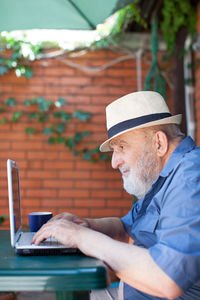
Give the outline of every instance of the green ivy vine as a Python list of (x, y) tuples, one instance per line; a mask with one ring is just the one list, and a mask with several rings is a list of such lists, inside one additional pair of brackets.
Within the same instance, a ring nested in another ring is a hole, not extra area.
[(139, 0), (135, 0), (134, 2), (129, 5), (126, 6), (114, 14), (114, 23), (112, 19), (111, 25), (109, 21), (109, 20), (103, 24), (101, 24), (97, 27), (98, 35), (99, 33), (99, 38), (98, 40), (94, 42), (92, 46), (95, 48), (99, 48), (108, 47), (114, 42), (115, 44), (119, 42), (121, 33), (125, 31), (130, 23), (134, 21), (141, 25), (142, 27), (146, 29), (147, 28), (147, 24), (141, 14), (139, 6)]
[[(85, 112), (78, 110), (73, 113), (64, 112), (62, 108), (66, 103), (65, 99), (61, 98), (54, 102), (51, 100), (47, 100), (42, 97), (27, 99), (23, 102), (24, 110), (15, 111), (14, 107), (17, 103), (15, 98), (10, 97), (5, 100), (1, 102), (0, 111), (1, 116), (0, 123), (2, 124), (19, 122), (23, 115), (27, 118), (27, 122), (33, 124), (32, 126), (24, 128), (27, 135), (33, 135), (37, 133), (44, 134), (47, 138), (47, 142), (49, 145), (56, 144), (62, 144), (72, 151), (74, 156), (81, 155), (83, 159), (88, 161), (93, 162), (100, 160), (102, 161), (109, 159), (108, 155), (100, 152), (99, 147), (94, 147), (96, 148), (90, 150), (86, 148), (80, 149), (82, 150), (77, 150), (77, 147), (82, 140), (92, 133), (89, 131), (75, 132), (73, 136), (69, 137), (66, 137), (67, 127), (68, 122), (73, 122), (74, 119), (78, 120), (83, 123), (88, 121), (93, 115), (89, 112)], [(37, 123), (43, 123), (42, 130), (38, 129)], [(27, 112), (27, 108), (31, 108), (29, 113)]]
[(163, 20), (161, 23), (161, 27), (165, 41), (169, 51), (169, 54), (173, 54), (175, 45), (176, 35), (179, 29), (183, 26), (184, 26), (188, 29), (189, 33), (193, 36), (194, 35), (196, 31), (197, 21), (197, 8), (193, 5), (192, 4), (190, 0), (163, 0), (163, 6), (162, 10)]

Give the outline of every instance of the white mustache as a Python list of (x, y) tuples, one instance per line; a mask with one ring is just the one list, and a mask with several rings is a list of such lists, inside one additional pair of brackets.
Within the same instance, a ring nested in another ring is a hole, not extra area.
[(119, 169), (122, 174), (122, 176), (124, 172), (132, 170), (130, 169), (132, 168), (123, 166), (119, 168)]

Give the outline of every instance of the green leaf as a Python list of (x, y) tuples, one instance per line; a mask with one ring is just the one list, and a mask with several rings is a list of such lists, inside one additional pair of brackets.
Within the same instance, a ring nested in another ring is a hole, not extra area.
[(46, 136), (47, 135), (54, 133), (54, 130), (52, 125), (51, 127), (45, 128), (44, 127), (43, 132)]
[(56, 131), (57, 133), (61, 133), (64, 132), (66, 125), (63, 123), (59, 123), (57, 126)]
[(74, 137), (74, 141), (77, 142), (79, 142), (82, 138), (82, 134), (79, 132), (77, 132)]
[(53, 118), (62, 118), (63, 112), (59, 111), (55, 112), (54, 112), (53, 116), (55, 117)]
[(66, 138), (64, 137), (57, 137), (57, 141), (60, 145), (61, 144), (66, 142)]
[(95, 154), (99, 153), (99, 147), (96, 148), (91, 150), (90, 149), (91, 154)]
[(71, 119), (71, 115), (69, 113), (65, 113), (61, 111), (58, 111), (53, 114), (54, 118), (61, 118), (66, 121), (70, 120)]
[(11, 107), (15, 106), (16, 102), (16, 99), (15, 99), (11, 97), (7, 99), (6, 100), (5, 102), (6, 106), (13, 106)]
[(67, 147), (71, 150), (75, 147), (76, 143), (75, 145), (75, 141), (74, 138), (70, 137), (72, 138), (67, 139), (65, 143)]
[(7, 118), (5, 117), (1, 119), (0, 122), (2, 124), (6, 124), (7, 122)]
[(39, 108), (41, 112), (48, 111), (51, 105), (53, 105), (53, 102), (51, 101), (43, 101), (45, 102), (41, 102), (39, 105)]
[(32, 100), (26, 99), (23, 104), (25, 105), (23, 106), (30, 106), (32, 104), (31, 101)]
[(38, 104), (38, 99), (40, 98), (35, 98), (31, 99), (27, 99), (24, 101), (24, 105), (27, 106)]
[(62, 119), (65, 119), (63, 120), (67, 121), (71, 119), (71, 115), (68, 113), (63, 113), (62, 115)]
[(73, 156), (76, 157), (78, 156), (80, 152), (76, 150), (73, 152)]
[(18, 122), (20, 117), (22, 116), (22, 111), (17, 111), (19, 112), (15, 112), (12, 117), (12, 121), (14, 122)]
[(0, 226), (3, 224), (6, 219), (9, 219), (9, 216), (7, 215), (0, 215)]
[(23, 76), (30, 79), (30, 77), (31, 79), (33, 75), (33, 71), (29, 68), (24, 66), (20, 66), (16, 68), (15, 71), (17, 77)]
[(9, 68), (5, 66), (0, 66), (0, 75), (2, 75), (6, 73), (7, 71), (8, 73)]
[(73, 116), (78, 119), (82, 121), (86, 121), (87, 119), (91, 118), (92, 114), (88, 112), (87, 112), (78, 111), (74, 112)]
[(53, 137), (49, 137), (47, 141), (48, 144), (50, 145), (54, 143), (55, 143), (55, 138)]
[(60, 107), (64, 106), (65, 102), (65, 99), (61, 98), (60, 98), (55, 102), (55, 106), (60, 108)]
[(32, 99), (35, 103), (35, 100), (37, 104), (41, 104), (45, 102), (45, 99), (42, 97), (37, 97), (39, 98)]
[(29, 119), (34, 119), (35, 118), (39, 119), (40, 117), (40, 113), (36, 112), (31, 113), (29, 115)]
[(41, 124), (42, 123), (48, 120), (49, 119), (49, 115), (45, 114), (40, 114), (40, 116), (38, 120)]
[(92, 157), (90, 152), (85, 152), (87, 153), (83, 153), (83, 159), (86, 160), (91, 160)]
[(26, 133), (32, 136), (36, 131), (36, 129), (34, 128), (29, 128), (28, 126), (25, 130)]
[(0, 108), (0, 113), (1, 113), (5, 111), (5, 107), (3, 106), (1, 107)]
[(89, 131), (84, 131), (83, 133), (82, 131), (82, 136), (83, 138), (86, 137), (92, 133)]
[(101, 153), (99, 157), (100, 160), (103, 161), (107, 159), (108, 159), (108, 155), (104, 153)]

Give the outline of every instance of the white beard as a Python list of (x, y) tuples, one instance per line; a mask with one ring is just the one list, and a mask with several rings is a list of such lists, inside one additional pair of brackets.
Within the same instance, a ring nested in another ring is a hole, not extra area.
[[(121, 167), (120, 170), (122, 174), (123, 184), (124, 182), (124, 188), (129, 194), (134, 195), (139, 199), (144, 198), (145, 195), (151, 187), (156, 178), (158, 177), (159, 173), (159, 167), (155, 154), (152, 152), (147, 151), (144, 146), (145, 151), (144, 149), (137, 161), (136, 165), (137, 166), (133, 168), (126, 166)], [(123, 171), (128, 169), (130, 172), (127, 177), (123, 175)]]
[(123, 184), (124, 188), (129, 194), (134, 195), (139, 199), (144, 197), (145, 193), (145, 189), (143, 181), (140, 178), (132, 168), (130, 168), (130, 172), (128, 177), (126, 177), (123, 175), (122, 174)]

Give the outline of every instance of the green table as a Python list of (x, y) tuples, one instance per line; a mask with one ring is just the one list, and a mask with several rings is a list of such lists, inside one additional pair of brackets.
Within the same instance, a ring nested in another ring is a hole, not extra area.
[(102, 261), (82, 255), (75, 254), (56, 256), (17, 256), (10, 245), (10, 236), (9, 231), (4, 230), (0, 230), (0, 291), (54, 291), (56, 294), (56, 299), (63, 299), (71, 300), (80, 299), (82, 300), (89, 299), (89, 290), (94, 289), (101, 289), (106, 287), (108, 283), (108, 275), (106, 266)]

